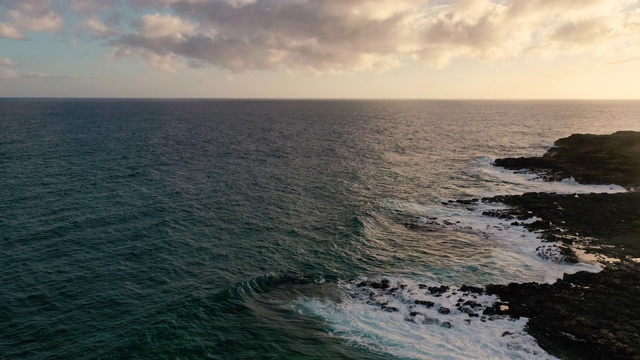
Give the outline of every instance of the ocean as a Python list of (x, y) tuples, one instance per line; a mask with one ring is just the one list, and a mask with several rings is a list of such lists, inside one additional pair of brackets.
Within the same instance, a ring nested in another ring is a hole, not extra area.
[[(600, 270), (595, 263), (567, 264), (538, 257), (534, 250), (542, 241), (522, 228), (481, 214), (493, 204), (455, 205), (450, 200), (539, 191), (576, 193), (625, 191), (617, 185), (581, 185), (570, 179), (552, 183), (492, 166), (495, 157), (541, 156), (557, 139), (575, 133), (609, 134), (619, 130), (640, 130), (640, 102), (626, 101), (175, 100), (59, 99), (0, 99), (0, 359), (389, 359), (550, 358), (524, 330), (526, 319), (498, 318), (489, 322), (460, 313), (443, 314), (437, 309), (453, 307), (451, 294), (461, 286), (530, 281), (553, 282), (564, 273)], [(452, 289), (440, 297), (429, 293), (424, 287), (444, 285)], [(402, 290), (390, 295), (370, 283), (383, 282)], [(480, 295), (475, 301), (489, 303), (497, 299)], [(420, 302), (433, 301), (433, 308), (421, 308)]]

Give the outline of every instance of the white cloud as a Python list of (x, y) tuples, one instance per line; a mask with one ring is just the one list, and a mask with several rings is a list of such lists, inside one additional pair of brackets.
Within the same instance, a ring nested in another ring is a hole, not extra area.
[(7, 8), (0, 16), (0, 37), (15, 39), (26, 39), (26, 32), (31, 31), (56, 33), (61, 30), (63, 23), (63, 19), (61, 15), (51, 9), (50, 1), (46, 0), (24, 0), (22, 1), (4, 1), (0, 2), (0, 8)]
[(15, 64), (12, 60), (6, 57), (2, 57), (4, 58), (0, 58), (0, 79), (12, 79), (17, 78), (19, 77), (19, 73), (14, 69)]
[[(234, 72), (261, 70), (297, 72), (317, 75), (359, 71), (379, 72), (415, 61), (438, 68), (445, 67), (458, 57), (486, 61), (518, 60), (534, 57), (551, 59), (561, 56), (581, 56), (581, 61), (593, 63), (616, 63), (620, 58), (633, 59), (640, 57), (640, 0), (255, 0), (68, 0), (67, 7), (83, 17), (76, 25), (94, 37), (109, 40), (113, 57), (140, 56), (156, 68), (174, 72), (186, 67), (214, 66)], [(0, 0), (0, 38), (25, 39), (30, 31), (59, 32), (63, 26), (62, 8), (48, 0), (30, 0), (16, 1)], [(128, 23), (133, 27), (121, 26), (122, 17), (142, 14)], [(132, 7), (134, 11), (129, 12), (119, 6)]]
[(24, 34), (18, 28), (13, 25), (6, 23), (0, 23), (0, 37), (8, 38), (13, 39), (22, 39), (24, 38)]
[(99, 38), (104, 37), (115, 34), (115, 31), (109, 28), (98, 18), (93, 16), (89, 16), (82, 22), (81, 27), (87, 30), (94, 36)]
[(15, 79), (19, 77), (19, 73), (14, 69), (12, 69), (0, 66), (0, 80), (5, 79)]
[(48, 79), (68, 79), (79, 80), (88, 79), (84, 77), (62, 75), (51, 75), (38, 72), (25, 72), (19, 71), (19, 65), (15, 63), (11, 59), (3, 56), (0, 60), (0, 80), (25, 80)]
[(180, 69), (184, 67), (184, 61), (175, 55), (171, 54), (161, 55), (151, 52), (143, 52), (143, 57), (154, 67), (161, 70), (168, 72), (175, 73)]
[(181, 38), (185, 35), (189, 35), (193, 34), (195, 30), (195, 26), (188, 22), (178, 17), (170, 15), (164, 15), (156, 13), (151, 15), (144, 15), (141, 20), (138, 27), (140, 36), (147, 38), (167, 37), (168, 36)]
[(117, 10), (121, 3), (121, 0), (111, 0), (107, 1), (101, 0), (70, 0), (69, 4), (69, 8), (84, 18), (82, 21), (78, 21), (76, 34), (81, 38), (86, 39), (86, 33), (96, 38), (102, 39), (118, 35), (120, 30), (119, 26), (124, 16)]
[(237, 72), (253, 69), (268, 70), (283, 70), (316, 74), (356, 71), (380, 71), (399, 66), (411, 59), (436, 67), (445, 67), (455, 58), (475, 58), (487, 61), (528, 57), (550, 57), (581, 54), (599, 61), (609, 61), (610, 54), (624, 49), (628, 58), (640, 55), (639, 42), (640, 16), (637, 11), (626, 10), (639, 0), (535, 0), (519, 1), (461, 0), (439, 1), (405, 0), (266, 0), (260, 1), (242, 0), (166, 0), (159, 2), (133, 0), (135, 6), (172, 12), (146, 15), (138, 21), (137, 31), (123, 36), (113, 43), (119, 54), (139, 54), (157, 65), (157, 59), (149, 54), (155, 54), (161, 58), (182, 59), (187, 63), (200, 66), (207, 64)]

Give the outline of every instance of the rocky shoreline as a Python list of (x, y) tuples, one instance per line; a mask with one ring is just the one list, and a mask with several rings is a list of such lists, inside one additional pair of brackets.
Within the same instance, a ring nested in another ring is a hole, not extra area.
[[(506, 313), (515, 318), (528, 317), (527, 332), (536, 338), (541, 348), (553, 355), (565, 359), (640, 359), (640, 313), (637, 306), (640, 296), (640, 194), (634, 190), (640, 186), (640, 132), (618, 132), (611, 135), (587, 135), (575, 134), (555, 142), (555, 146), (542, 157), (497, 159), (494, 165), (521, 172), (535, 173), (547, 181), (571, 177), (582, 183), (623, 185), (630, 192), (614, 194), (579, 194), (531, 193), (482, 199), (483, 202), (497, 202), (509, 205), (511, 209), (484, 214), (505, 219), (513, 219), (514, 223), (540, 233), (543, 239), (561, 244), (566, 260), (578, 261), (580, 257), (590, 256), (600, 261), (604, 269), (598, 273), (579, 272), (565, 277), (553, 284), (531, 283), (487, 286), (484, 291), (488, 294), (498, 295), (502, 301), (510, 303)], [(534, 216), (540, 220), (529, 223), (520, 222)], [(579, 248), (583, 254), (576, 254)]]
[(542, 178), (548, 180), (559, 180), (572, 177), (578, 182), (588, 184), (617, 184), (631, 190), (637, 187), (640, 183), (640, 133), (631, 131), (620, 131), (610, 135), (575, 134), (555, 141), (554, 146), (541, 157), (525, 157), (496, 159), (494, 164), (507, 169), (538, 174)]
[[(598, 273), (582, 272), (567, 274), (553, 284), (528, 283), (492, 284), (485, 287), (455, 287), (418, 285), (430, 299), (401, 302), (408, 315), (405, 321), (432, 326), (452, 327), (452, 315), (465, 315), (464, 324), (512, 319), (527, 318), (526, 333), (534, 337), (540, 347), (552, 355), (564, 359), (640, 359), (640, 202), (640, 163), (640, 132), (626, 132), (604, 135), (587, 135), (575, 134), (559, 140), (542, 157), (497, 159), (494, 164), (521, 173), (536, 174), (540, 179), (554, 181), (572, 177), (580, 183), (604, 185), (615, 184), (623, 186), (628, 192), (579, 194), (531, 193), (483, 198), (451, 200), (442, 204), (474, 211), (482, 204), (503, 204), (509, 207), (490, 207), (481, 214), (498, 218), (508, 227), (521, 226), (537, 234), (546, 243), (536, 249), (538, 256), (550, 261), (575, 263), (580, 262), (597, 262), (603, 270)], [(359, 294), (367, 303), (387, 312), (402, 312), (390, 300), (407, 298), (406, 284), (392, 284), (387, 280), (358, 282)], [(403, 222), (404, 226), (415, 231), (438, 231), (446, 227), (468, 228), (459, 221), (453, 222), (432, 217)], [(502, 336), (518, 336), (507, 331)]]

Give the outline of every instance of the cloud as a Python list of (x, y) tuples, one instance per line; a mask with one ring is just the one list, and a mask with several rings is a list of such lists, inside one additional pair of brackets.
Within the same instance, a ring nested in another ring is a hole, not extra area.
[(0, 80), (23, 79), (31, 79), (39, 77), (44, 77), (47, 75), (36, 73), (22, 73), (17, 70), (17, 65), (9, 58), (5, 57), (0, 59)]
[(104, 24), (98, 17), (92, 16), (88, 16), (81, 24), (81, 28), (89, 32), (93, 36), (98, 38), (102, 38), (107, 37), (111, 35), (115, 35), (117, 33), (115, 30), (111, 29)]
[(26, 32), (30, 31), (56, 33), (61, 30), (63, 23), (63, 19), (61, 15), (51, 9), (50, 1), (46, 0), (36, 0), (8, 1), (4, 0), (0, 2), (0, 9), (3, 10), (0, 16), (0, 37), (15, 39), (26, 39)]
[(18, 65), (11, 59), (3, 56), (0, 60), (0, 81), (5, 80), (23, 80), (46, 79), (65, 79), (80, 80), (91, 79), (87, 77), (81, 77), (70, 75), (52, 75), (36, 72), (22, 72), (18, 70)]
[(14, 66), (14, 64), (12, 60), (10, 58), (4, 57), (5, 58), (0, 58), (0, 66), (5, 66), (10, 67)]
[(405, 19), (399, 14), (407, 14), (419, 1), (292, 1), (229, 2), (228, 1), (174, 1), (170, 6), (175, 15), (147, 15), (139, 23), (136, 33), (123, 36), (114, 44), (120, 53), (134, 53), (147, 54), (151, 52), (163, 56), (170, 54), (186, 59), (192, 66), (213, 65), (238, 72), (250, 69), (300, 71), (310, 73), (331, 73), (347, 71), (390, 68), (400, 64), (396, 52), (397, 42), (400, 36), (396, 31), (407, 31), (399, 25)]
[(86, 33), (96, 38), (101, 39), (106, 38), (119, 35), (119, 28), (123, 15), (117, 10), (121, 3), (121, 0), (111, 0), (107, 1), (101, 0), (70, 0), (69, 5), (70, 9), (83, 17), (83, 20), (78, 22), (77, 27), (78, 31), (77, 33), (81, 38), (85, 38)]
[(0, 23), (0, 37), (8, 38), (13, 39), (22, 39), (25, 37), (23, 33), (16, 26), (6, 23)]
[(613, 31), (607, 20), (602, 18), (596, 18), (572, 22), (561, 25), (554, 30), (551, 35), (552, 39), (562, 42), (570, 42), (582, 44), (594, 43), (600, 41)]
[(21, 75), (14, 69), (15, 65), (13, 61), (11, 59), (4, 57), (5, 58), (0, 58), (0, 79), (12, 79), (17, 78)]
[[(81, 16), (76, 25), (85, 34), (101, 39), (112, 48), (111, 57), (139, 56), (158, 69), (174, 73), (188, 67), (213, 66), (236, 73), (251, 70), (283, 71), (318, 75), (362, 71), (380, 72), (416, 62), (437, 68), (447, 67), (454, 59), (477, 59), (481, 61), (519, 60), (534, 57), (551, 59), (563, 56), (581, 56), (580, 62), (614, 63), (620, 58), (632, 59), (640, 56), (640, 0), (322, 0), (69, 0), (64, 7), (48, 0), (0, 1), (0, 37), (25, 40), (31, 31), (56, 33), (62, 30), (65, 8)], [(121, 21), (128, 17), (128, 26)]]
[(77, 13), (87, 16), (92, 16), (109, 11), (115, 8), (120, 4), (120, 0), (111, 0), (107, 1), (103, 0), (70, 0), (69, 5), (70, 9)]
[(247, 0), (168, 0), (158, 1), (132, 0), (131, 5), (157, 13), (145, 15), (136, 22), (135, 31), (121, 36), (111, 43), (119, 56), (141, 55), (156, 67), (171, 71), (177, 68), (166, 64), (182, 63), (192, 66), (214, 66), (236, 72), (251, 70), (282, 70), (315, 74), (336, 73), (355, 71), (384, 71), (410, 61), (418, 61), (434, 67), (446, 67), (454, 58), (472, 58), (488, 61), (536, 56), (551, 58), (557, 56), (582, 54), (594, 57), (600, 56), (606, 61), (607, 53), (625, 47), (629, 58), (640, 54), (637, 45), (630, 51), (627, 44), (640, 42), (640, 16), (637, 11), (628, 10), (637, 0), (610, 1), (606, 0), (504, 0), (500, 1), (480, 0), (425, 1), (417, 0)]
[(608, 65), (629, 64), (632, 63), (639, 63), (640, 61), (640, 56), (636, 56), (634, 57), (620, 58), (620, 59), (609, 61), (604, 64)]
[(137, 27), (139, 31), (139, 36), (147, 38), (176, 37), (181, 38), (185, 35), (189, 36), (193, 34), (195, 30), (195, 26), (189, 22), (175, 16), (156, 13), (151, 15), (144, 15), (140, 21)]

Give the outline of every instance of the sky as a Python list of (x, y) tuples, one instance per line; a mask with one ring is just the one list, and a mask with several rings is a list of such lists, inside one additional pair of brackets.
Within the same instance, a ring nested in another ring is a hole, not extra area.
[(430, 99), (640, 99), (640, 0), (227, 0), (0, 0), (0, 97), (233, 98), (407, 98)]

